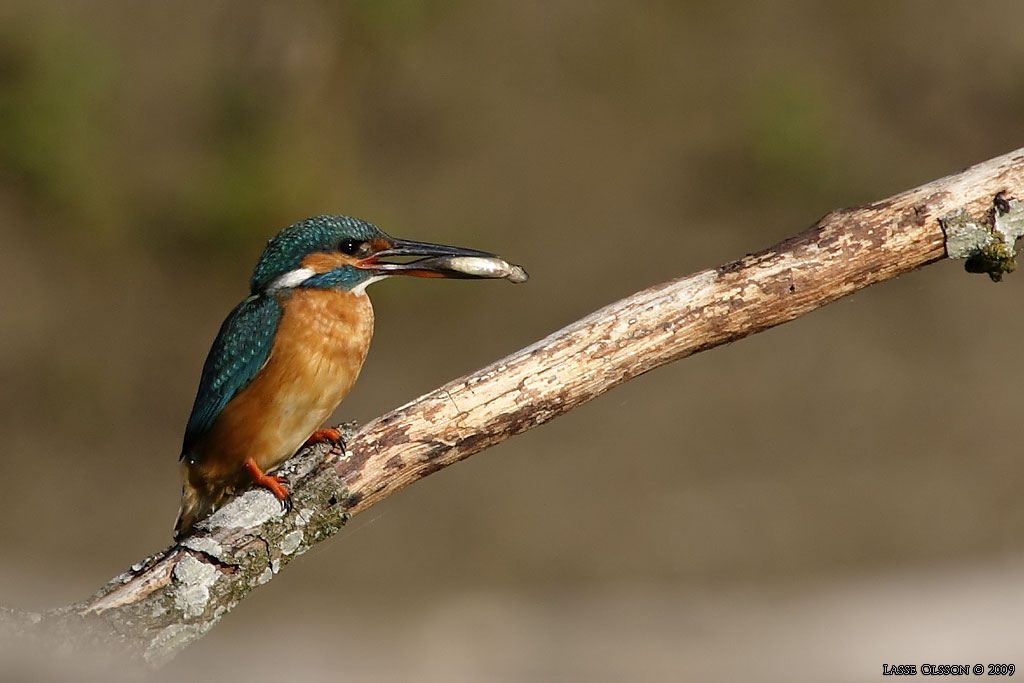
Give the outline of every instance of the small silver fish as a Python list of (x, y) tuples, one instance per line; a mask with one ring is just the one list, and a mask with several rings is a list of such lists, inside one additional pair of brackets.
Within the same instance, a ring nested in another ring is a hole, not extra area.
[(431, 272), (447, 271), (447, 277), (456, 277), (490, 279), (506, 279), (514, 283), (522, 283), (527, 281), (529, 277), (526, 271), (521, 266), (509, 263), (497, 257), (485, 256), (435, 256), (400, 264), (378, 264), (377, 269), (384, 272), (418, 271)]
[(443, 266), (453, 271), (463, 273), (470, 276), (482, 278), (506, 279), (514, 283), (522, 283), (527, 281), (529, 277), (527, 272), (521, 266), (509, 263), (501, 259), (493, 257), (458, 256), (440, 257), (438, 261), (444, 261)]

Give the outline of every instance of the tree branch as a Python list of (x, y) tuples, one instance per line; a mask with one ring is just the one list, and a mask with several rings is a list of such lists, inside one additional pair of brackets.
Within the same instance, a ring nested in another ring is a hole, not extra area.
[(272, 579), (292, 559), (337, 532), (348, 519), (417, 480), (557, 416), (638, 375), (672, 361), (784, 323), (853, 292), (943, 258), (948, 251), (994, 277), (1013, 269), (1013, 242), (1024, 228), (1024, 208), (1012, 198), (1024, 196), (1024, 148), (874, 204), (831, 212), (810, 229), (775, 246), (731, 263), (652, 287), (606, 307), (500, 361), (439, 388), (355, 430), (349, 428), (347, 453), (318, 446), (300, 453), (282, 468), (293, 494), (294, 510), (285, 516), (269, 491), (250, 490), (198, 525), (194, 535), (134, 565), (85, 601), (38, 615), (0, 610), (2, 632), (58, 641), (76, 648), (102, 646), (106, 651), (159, 665), (200, 637), (254, 588)]

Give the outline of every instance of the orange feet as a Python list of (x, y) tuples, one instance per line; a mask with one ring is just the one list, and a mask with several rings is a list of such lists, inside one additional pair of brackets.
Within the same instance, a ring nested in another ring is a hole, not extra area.
[(252, 476), (255, 483), (270, 490), (281, 503), (282, 508), (286, 511), (290, 511), (292, 507), (292, 502), (290, 494), (284, 485), (284, 480), (279, 477), (265, 474), (259, 467), (253, 458), (249, 457), (244, 460), (244, 466)]
[(316, 430), (306, 441), (302, 447), (305, 448), (320, 443), (327, 442), (336, 445), (340, 445), (344, 451), (344, 444), (341, 433), (338, 429), (330, 428)]

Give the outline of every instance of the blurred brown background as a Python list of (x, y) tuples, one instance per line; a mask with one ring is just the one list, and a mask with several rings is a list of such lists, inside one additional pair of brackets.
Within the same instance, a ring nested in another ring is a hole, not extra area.
[[(0, 418), (4, 472), (0, 604), (41, 609), (81, 598), (133, 562), (168, 543), (179, 496), (178, 449), (203, 359), (225, 313), (245, 294), (248, 275), (267, 237), (293, 221), (327, 211), (366, 217), (395, 235), (496, 250), (531, 271), (530, 284), (400, 281), (373, 287), (378, 332), (361, 380), (336, 417), (364, 421), (639, 288), (741, 256), (795, 233), (830, 209), (878, 199), (1020, 146), (1024, 111), (1024, 5), (1014, 2), (699, 3), (365, 0), (342, 2), (42, 3), (4, 0), (0, 5)], [(303, 680), (874, 680), (885, 663), (1013, 662), (1024, 634), (1024, 501), (1021, 497), (1019, 354), (1024, 276), (997, 285), (942, 262), (774, 330), (650, 373), (552, 423), (430, 478), (366, 513), (250, 597), (165, 672), (168, 678), (276, 680), (297, 667)], [(61, 674), (22, 662), (25, 677)]]

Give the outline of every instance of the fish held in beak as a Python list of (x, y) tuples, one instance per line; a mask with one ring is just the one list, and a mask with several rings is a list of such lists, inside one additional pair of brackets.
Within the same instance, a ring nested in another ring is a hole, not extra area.
[[(525, 283), (529, 277), (523, 266), (510, 263), (493, 254), (473, 249), (395, 239), (390, 247), (377, 252), (356, 264), (360, 268), (371, 270), (381, 275), (404, 275), (422, 277), (473, 279), (505, 279), (514, 283)], [(389, 257), (424, 257), (404, 263), (383, 262), (379, 259)]]

